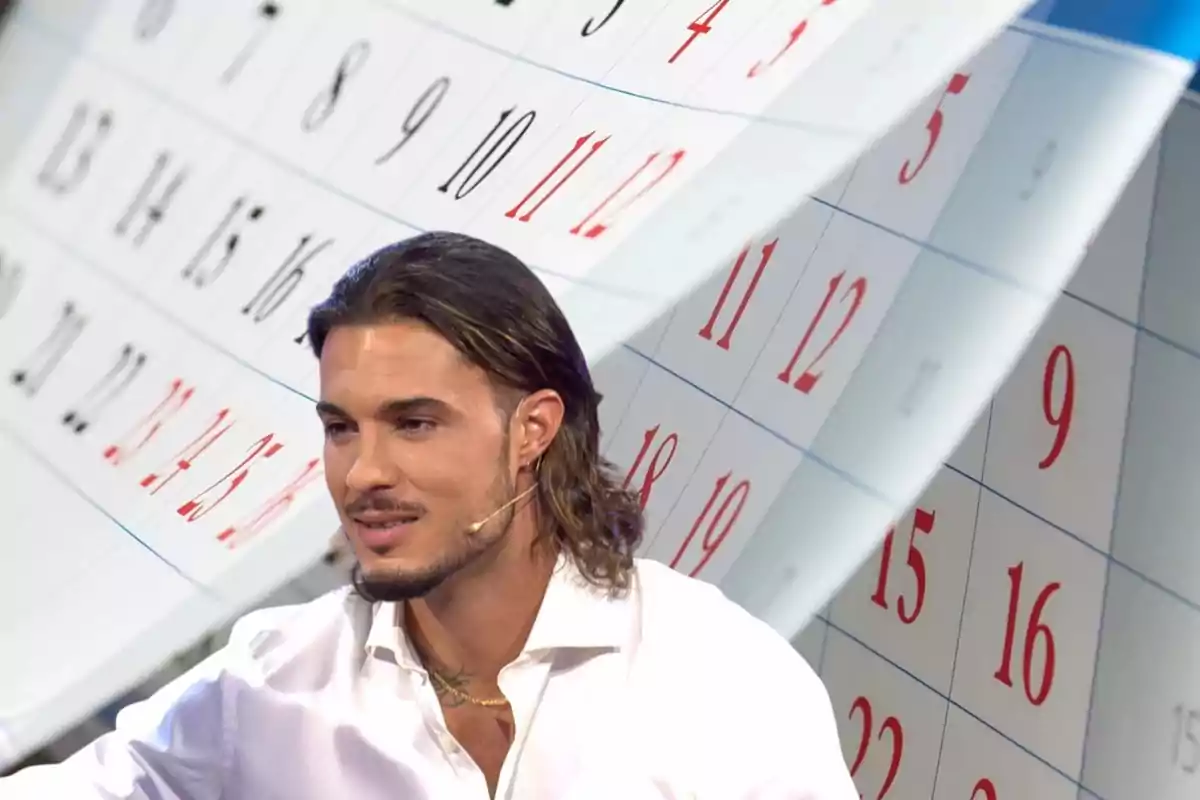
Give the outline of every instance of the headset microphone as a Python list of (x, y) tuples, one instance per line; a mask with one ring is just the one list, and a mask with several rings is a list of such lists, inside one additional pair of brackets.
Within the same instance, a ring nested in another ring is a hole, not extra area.
[(504, 504), (499, 507), (486, 517), (468, 526), (466, 530), (470, 534), (478, 533), (483, 527), (488, 522), (499, 514), (531, 493), (536, 489), (538, 484), (534, 483), (529, 488), (515, 496)]

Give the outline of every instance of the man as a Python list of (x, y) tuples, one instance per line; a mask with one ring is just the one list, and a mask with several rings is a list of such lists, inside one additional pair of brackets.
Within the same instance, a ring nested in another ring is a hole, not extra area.
[(431, 232), (382, 249), (352, 269), (311, 313), (308, 331), (320, 368), (325, 475), (356, 563), (353, 585), (303, 605), (252, 612), (235, 626), (229, 645), (151, 698), (123, 710), (115, 730), (59, 765), (32, 768), (0, 783), (1, 797), (226, 800), (377, 800), (475, 798), (793, 798), (797, 800), (856, 800), (826, 693), (819, 679), (787, 642), (708, 585), (632, 555), (643, 533), (639, 502), (598, 453), (597, 395), (573, 333), (545, 287), (508, 252), (462, 235)]

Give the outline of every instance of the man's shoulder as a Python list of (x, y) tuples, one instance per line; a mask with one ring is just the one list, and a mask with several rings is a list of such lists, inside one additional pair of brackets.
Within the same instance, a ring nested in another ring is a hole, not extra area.
[(243, 615), (232, 626), (226, 651), (230, 662), (246, 667), (253, 665), (255, 672), (268, 673), (275, 671), (298, 656), (321, 650), (334, 651), (361, 638), (369, 621), (370, 605), (356, 595), (349, 586), (342, 586), (306, 602), (258, 608)]
[(641, 596), (642, 635), (635, 666), (634, 706), (648, 751), (682, 782), (716, 792), (715, 796), (746, 796), (851, 798), (857, 795), (845, 765), (829, 695), (821, 679), (788, 640), (726, 596), (719, 588), (676, 572), (661, 564), (638, 560), (638, 584)]
[(639, 593), (641, 598), (643, 645), (654, 651), (654, 658), (686, 662), (692, 671), (714, 678), (727, 673), (743, 675), (749, 667), (760, 674), (803, 681), (815, 675), (800, 653), (779, 633), (729, 598), (716, 586), (685, 575), (658, 562), (637, 559)]

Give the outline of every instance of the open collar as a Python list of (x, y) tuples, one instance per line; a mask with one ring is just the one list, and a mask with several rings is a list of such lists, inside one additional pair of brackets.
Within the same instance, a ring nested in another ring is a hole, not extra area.
[[(528, 654), (565, 649), (622, 649), (629, 644), (636, 628), (636, 592), (632, 591), (613, 597), (604, 589), (589, 583), (569, 556), (561, 553), (553, 571), (535, 621), (522, 652)], [(400, 666), (420, 670), (420, 663), (403, 628), (402, 606), (398, 603), (382, 602), (375, 605), (364, 646), (367, 653), (389, 652)]]

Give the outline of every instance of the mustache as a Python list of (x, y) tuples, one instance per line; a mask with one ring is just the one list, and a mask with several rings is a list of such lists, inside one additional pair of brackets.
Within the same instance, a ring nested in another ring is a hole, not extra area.
[(414, 502), (397, 500), (384, 493), (367, 493), (358, 497), (344, 507), (344, 511), (348, 516), (352, 516), (370, 511), (386, 512), (417, 515), (424, 514), (427, 510), (423, 504)]

